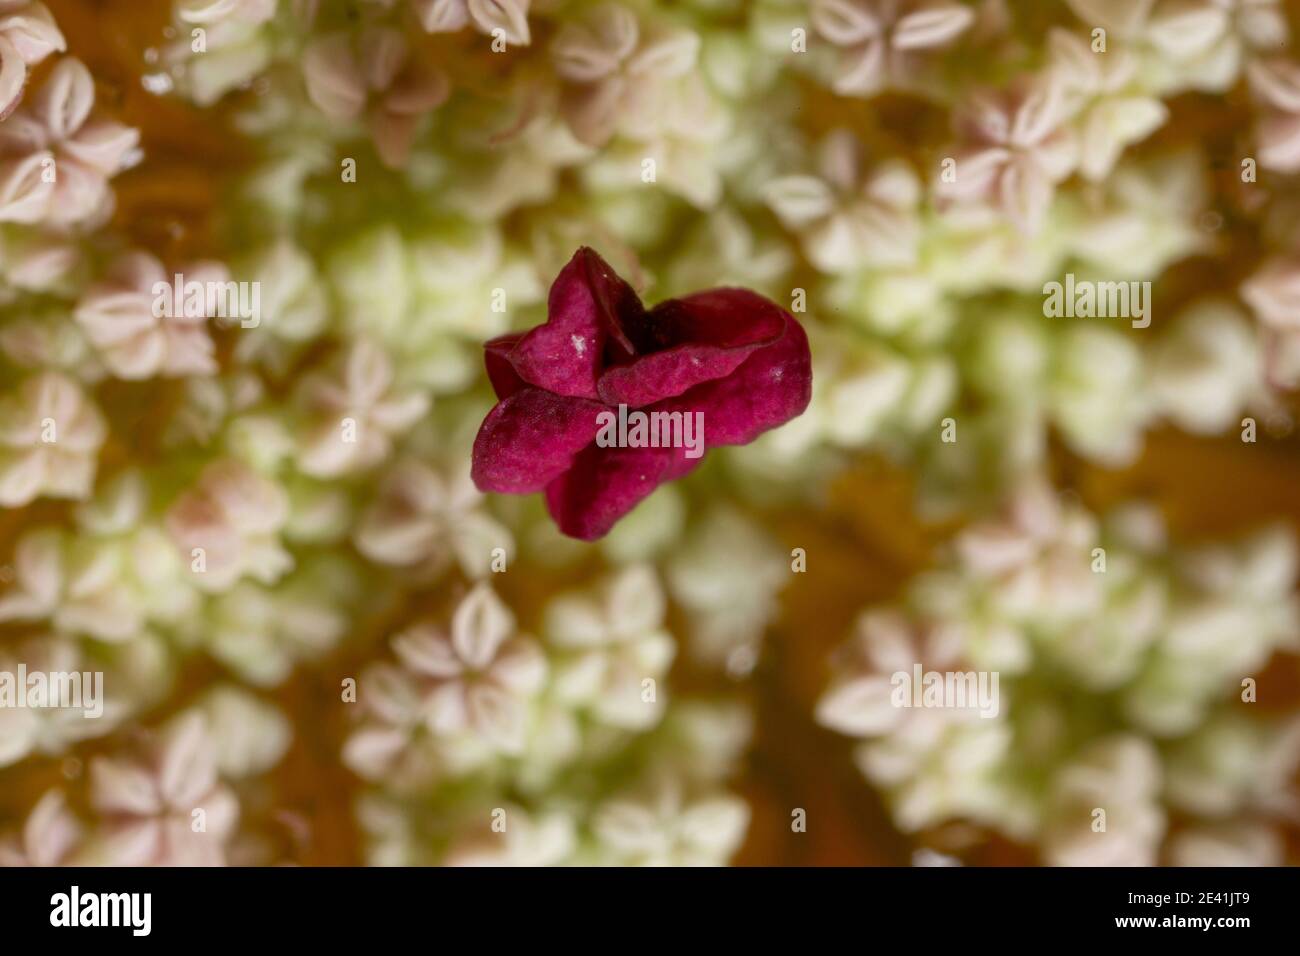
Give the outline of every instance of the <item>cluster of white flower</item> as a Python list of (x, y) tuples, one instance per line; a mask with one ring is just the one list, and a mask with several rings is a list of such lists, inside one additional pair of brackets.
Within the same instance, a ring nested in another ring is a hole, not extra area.
[[(889, 794), (895, 820), (905, 831), (921, 831), (960, 818), (1037, 846), (1045, 862), (1070, 865), (1152, 865), (1158, 861), (1222, 866), (1257, 846), (1254, 864), (1279, 864), (1283, 839), (1275, 829), (1300, 798), (1287, 783), (1300, 763), (1300, 719), (1255, 714), (1255, 686), (1276, 651), (1295, 650), (1300, 608), (1294, 593), (1299, 555), (1293, 535), (1275, 529), (1234, 544), (1171, 549), (1160, 517), (1147, 507), (1123, 507), (1103, 522), (1039, 485), (1015, 495), (1006, 518), (975, 524), (955, 538), (948, 561), (909, 584), (902, 606), (864, 611), (854, 636), (837, 657), (836, 678), (817, 706), (820, 723), (864, 741), (855, 752), (862, 772)], [(910, 677), (918, 664), (925, 672), (998, 674), (996, 706), (983, 713), (939, 699), (917, 708), (898, 698), (896, 673)], [(1246, 827), (1262, 837), (1221, 847), (1207, 835), (1225, 827)], [(1177, 812), (1193, 818), (1187, 829), (1171, 830), (1166, 824)]]
[[(41, 798), (0, 861), (213, 862), (291, 857), (265, 830), (277, 807), (237, 808), (243, 779), (272, 770), (300, 730), (249, 691), (223, 686), (163, 727), (149, 715), (194, 658), (265, 694), (307, 672), (356, 683), (346, 741), (331, 740), (365, 794), (357, 808), (372, 862), (726, 862), (741, 844), (749, 811), (728, 789), (753, 717), (730, 694), (757, 666), (792, 570), (790, 548), (754, 514), (767, 505), (814, 512), (819, 494), (864, 453), (885, 455), (912, 475), (925, 514), (999, 501), (1059, 451), (1105, 467), (1134, 462), (1155, 427), (1221, 436), (1250, 416), (1285, 427), (1300, 374), (1300, 201), (1300, 67), (1286, 46), (1297, 24), (1275, 0), (1072, 0), (1049, 15), (1007, 0), (356, 0), (177, 0), (139, 59), (144, 92), (188, 101), (173, 130), (140, 132), (110, 116), (134, 100), (68, 53), (58, 1), (0, 0), (0, 662), (106, 673), (106, 716), (85, 724), (39, 710), (0, 711), (0, 773), (17, 775), (34, 755), (63, 758), (71, 786), (82, 736), (111, 736), (117, 754), (91, 770), (89, 804), (56, 790)], [(1015, 499), (1015, 520), (959, 536), (957, 563), (914, 584), (906, 613), (864, 617), (864, 670), (826, 698), (825, 721), (870, 739), (862, 761), (908, 831), (962, 816), (1036, 843), (1051, 860), (1276, 859), (1273, 792), (1217, 748), (1286, 772), (1290, 737), (1232, 711), (1229, 688), (1261, 667), (1292, 625), (1290, 544), (1276, 536), (1170, 563), (1148, 519), (1129, 515), (1105, 530), (1039, 491)], [(486, 499), (470, 481), (469, 447), (488, 407), (482, 342), (544, 320), (548, 284), (580, 245), (594, 246), (651, 302), (716, 285), (746, 285), (790, 308), (810, 335), (815, 391), (805, 415), (656, 492), (596, 546), (561, 538), (535, 499)], [(1010, 703), (998, 720), (951, 724), (941, 712), (880, 710), (880, 674), (915, 654), (1004, 672)], [(212, 136), (239, 142), (239, 161), (198, 170), (208, 237), (174, 244), (141, 227), (123, 189), (166, 176), (194, 111)], [(1157, 286), (1152, 328), (1129, 329), (1129, 316), (1048, 318), (1044, 290), (1064, 277)], [(1099, 790), (1122, 794), (1109, 845), (1077, 839), (1077, 813)], [(1257, 259), (1220, 270), (1232, 287), (1187, 280), (1180, 262), (1214, 263), (1245, 249)], [(245, 283), (258, 290), (258, 315), (233, 317), (220, 295)], [(699, 696), (678, 701), (670, 667), (699, 670)], [(155, 730), (138, 760), (121, 730), (141, 720)], [(1206, 825), (1171, 834), (1168, 809), (1193, 814)], [(1094, 544), (1109, 553), (1104, 575), (1089, 569)], [(552, 598), (580, 576), (600, 585)], [(181, 282), (205, 293), (180, 310)]]

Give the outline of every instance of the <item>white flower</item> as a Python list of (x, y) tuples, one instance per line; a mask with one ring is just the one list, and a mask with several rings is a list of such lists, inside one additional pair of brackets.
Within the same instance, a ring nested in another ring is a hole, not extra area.
[(495, 36), (498, 29), (509, 46), (527, 46), (530, 42), (530, 33), (527, 18), (530, 0), (411, 0), (423, 29), (432, 33), (457, 31), (471, 23), (481, 33)]
[(240, 808), (234, 794), (217, 780), (216, 752), (203, 716), (187, 712), (174, 720), (155, 742), (146, 760), (100, 757), (91, 762), (91, 803), (102, 819), (93, 860), (117, 866), (203, 866), (224, 865), (226, 843), (235, 827)]
[(394, 437), (406, 430), (425, 414), (429, 405), (428, 397), (417, 391), (394, 393), (394, 372), (388, 355), (381, 347), (367, 340), (357, 340), (343, 356), (336, 370), (318, 373), (305, 379), (300, 388), (301, 399), (314, 421), (303, 437), (297, 462), (304, 473), (317, 477), (333, 477), (373, 467), (389, 455)]
[(1070, 100), (1080, 151), (1080, 171), (1090, 180), (1101, 180), (1109, 174), (1127, 145), (1145, 138), (1165, 122), (1169, 112), (1161, 100), (1145, 94), (1134, 85), (1139, 64), (1130, 52), (1120, 49), (1101, 54), (1094, 53), (1087, 40), (1061, 29), (1053, 29), (1049, 36), (1049, 50), (1053, 60), (1051, 67)]
[(192, 626), (211, 654), (251, 684), (269, 688), (285, 681), (298, 661), (318, 659), (344, 635), (348, 620), (334, 603), (340, 582), (321, 569), (309, 567), (274, 589), (242, 580), (213, 601), (206, 619), (194, 622)]
[(3, 0), (0, 4), (0, 121), (4, 120), (19, 103), (28, 73), (28, 68), (40, 62), (53, 52), (66, 50), (65, 41), (49, 11), (43, 3), (20, 0)]
[(915, 264), (920, 237), (919, 208), (922, 187), (914, 171), (904, 161), (887, 161), (864, 174), (860, 144), (849, 130), (837, 130), (826, 137), (819, 149), (819, 176), (801, 175), (783, 177), (770, 182), (764, 191), (767, 202), (785, 226), (800, 235), (810, 262), (823, 272), (840, 273), (869, 267), (884, 268), (906, 267)]
[(833, 89), (842, 95), (870, 97), (890, 85), (906, 86), (913, 78), (918, 56), (950, 45), (975, 22), (975, 13), (971, 8), (941, 0), (811, 0), (811, 21), (819, 34), (844, 51)]
[(939, 179), (938, 194), (962, 202), (982, 201), (997, 208), (1025, 233), (1036, 233), (1042, 225), (1057, 184), (1066, 178), (1076, 167), (1078, 149), (1075, 137), (1066, 124), (1068, 118), (1065, 92), (1055, 74), (1041, 77), (1023, 76), (1006, 91), (978, 93), (956, 116), (965, 142), (956, 153), (952, 180)]
[(72, 856), (81, 838), (83, 827), (68, 808), (66, 796), (59, 790), (53, 789), (46, 792), (32, 809), (19, 833), (0, 842), (0, 867), (50, 867), (62, 865)]
[(553, 666), (553, 686), (561, 701), (588, 707), (596, 720), (614, 726), (640, 730), (656, 724), (662, 716), (667, 696), (658, 692), (648, 701), (644, 695), (644, 680), (661, 681), (671, 664), (676, 649), (671, 635), (662, 627), (667, 605), (658, 581), (650, 566), (638, 565), (623, 569), (594, 596), (564, 595), (547, 605), (544, 628), (549, 643), (560, 652)]
[(776, 594), (789, 578), (789, 566), (776, 544), (739, 513), (725, 507), (711, 512), (696, 523), (680, 554), (664, 570), (672, 595), (688, 614), (692, 627), (692, 653), (711, 664), (725, 663), (735, 676), (743, 676), (755, 666), (765, 627), (776, 609)]
[(617, 797), (596, 807), (591, 826), (598, 843), (600, 856), (620, 865), (657, 866), (723, 866), (742, 843), (749, 822), (749, 809), (741, 799), (725, 794), (709, 794), (696, 799), (687, 799), (676, 782), (664, 781), (641, 797)]
[(1234, 307), (1223, 303), (1210, 302), (1197, 305), (1179, 317), (1170, 330), (1156, 345), (1150, 368), (1152, 395), (1162, 411), (1188, 432), (1215, 434), (1237, 424), (1243, 411), (1251, 404), (1260, 400), (1265, 390), (1263, 355), (1250, 324)]
[[(1099, 741), (1058, 772), (1053, 780), (1041, 840), (1043, 856), (1050, 865), (1079, 866), (1154, 866), (1165, 827), (1165, 815), (1160, 806), (1161, 764), (1153, 744), (1140, 737), (1122, 736)], [(1105, 812), (1104, 828), (1096, 827), (1098, 809)]]
[[(939, 627), (924, 631), (912, 625), (901, 613), (894, 611), (864, 612), (858, 619), (855, 636), (850, 652), (852, 671), (839, 677), (817, 703), (816, 717), (819, 723), (843, 734), (859, 737), (879, 736), (887, 733), (916, 711), (895, 705), (894, 674), (905, 673), (911, 678), (915, 664), (922, 664), (926, 670), (956, 670), (961, 650), (961, 633), (957, 629)], [(952, 707), (944, 711), (959, 720), (968, 716)]]
[(1251, 307), (1266, 330), (1266, 346), (1268, 353), (1269, 378), (1284, 388), (1300, 384), (1300, 255), (1275, 257), (1266, 261), (1257, 273), (1241, 287), (1241, 296)]
[(444, 74), (428, 67), (419, 56), (412, 56), (401, 32), (387, 27), (370, 27), (354, 37), (344, 32), (313, 39), (302, 53), (302, 69), (310, 100), (329, 118), (341, 121), (364, 118), (382, 162), (393, 169), (406, 164), (420, 119), (446, 101), (450, 87)]
[(103, 221), (111, 209), (112, 197), (107, 181), (125, 167), (139, 140), (138, 131), (115, 122), (90, 118), (94, 102), (94, 82), (86, 66), (70, 56), (59, 61), (29, 103), (0, 124), (0, 221), (45, 222), (56, 225)]
[(274, 583), (292, 566), (293, 560), (280, 543), (279, 535), (288, 518), (289, 501), (283, 489), (236, 459), (226, 459), (209, 463), (193, 487), (181, 495), (168, 510), (165, 521), (168, 532), (182, 559), (190, 565), (192, 583), (206, 591), (227, 591), (240, 577), (249, 576), (266, 584)]
[(393, 647), (402, 663), (423, 685), (421, 705), (429, 731), (442, 737), (471, 731), (507, 754), (521, 754), (526, 740), (528, 702), (540, 689), (547, 673), (546, 661), (535, 641), (528, 637), (514, 635), (514, 618), (488, 586), (480, 584), (464, 598), (454, 613), (449, 634), (433, 624), (418, 624), (393, 638)]
[(485, 824), (478, 833), (457, 839), (448, 851), (443, 863), (449, 866), (504, 866), (537, 867), (560, 865), (569, 857), (576, 844), (575, 824), (570, 815), (559, 810), (531, 814), (520, 807), (509, 805), (504, 808), (505, 830), (498, 833)]
[(98, 453), (107, 436), (107, 427), (101, 412), (75, 381), (57, 372), (45, 372), (25, 378), (14, 392), (0, 399), (0, 507), (20, 507), (41, 496), (81, 499), (89, 497), (96, 471)]
[(124, 584), (123, 552), (115, 543), (79, 540), (56, 527), (29, 531), (20, 538), (15, 551), (15, 585), (0, 598), (0, 621), (27, 621), (48, 620), (57, 630), (92, 636), (104, 641), (121, 642), (136, 636), (144, 621), (143, 608)]
[[(26, 640), (11, 651), (0, 654), (0, 671), (13, 681), (16, 695), (27, 695), (28, 688), (17, 683), (18, 664), (24, 664), (28, 675), (39, 673), (51, 680), (54, 674), (80, 674), (81, 707), (67, 706), (72, 702), (50, 699), (41, 707), (0, 705), (0, 767), (17, 763), (32, 754), (58, 755), (80, 742), (110, 733), (126, 715), (127, 707), (118, 700), (102, 696), (92, 702), (91, 698), (97, 691), (92, 674), (103, 666), (87, 660), (73, 640), (56, 636), (45, 636)], [(101, 682), (97, 692), (105, 693)], [(97, 708), (103, 712), (93, 715)]]
[(229, 685), (221, 685), (206, 693), (199, 707), (206, 718), (215, 750), (215, 760), (220, 773), (230, 778), (241, 778), (264, 772), (278, 763), (288, 749), (292, 736), (292, 729), (287, 719), (275, 708), (242, 689)]
[[(171, 377), (212, 374), (217, 371), (213, 344), (204, 323), (217, 313), (216, 301), (209, 291), (230, 278), (226, 268), (216, 263), (201, 263), (177, 270), (186, 283), (199, 282), (205, 291), (201, 305), (183, 300), (180, 314), (167, 315), (175, 310), (172, 295), (173, 276), (168, 276), (159, 260), (143, 252), (133, 252), (120, 257), (109, 268), (103, 280), (88, 289), (77, 306), (74, 316), (112, 374), (122, 379), (141, 379), (162, 375)], [(159, 305), (155, 286), (166, 299), (166, 306)]]
[(1254, 61), (1248, 66), (1248, 74), (1252, 88), (1265, 107), (1256, 127), (1257, 155), (1261, 167), (1285, 173), (1300, 172), (1300, 64), (1288, 60), (1275, 59)]
[(354, 536), (358, 548), (366, 557), (380, 564), (420, 568), (432, 574), (440, 573), (454, 556), (465, 575), (477, 579), (490, 572), (497, 547), (503, 549), (505, 561), (512, 560), (514, 549), (512, 533), (482, 509), (483, 496), (472, 483), (467, 462), (447, 479), (429, 466), (411, 459), (396, 463), (381, 479), (376, 499), (362, 516)]
[(1154, 61), (1143, 65), (1149, 75), (1148, 83), (1162, 92), (1173, 92), (1186, 87), (1216, 92), (1226, 91), (1235, 81), (1245, 52), (1252, 48), (1278, 47), (1285, 43), (1288, 31), (1285, 14), (1276, 0), (1066, 0), (1089, 30), (1100, 27), (1108, 31), (1110, 48), (1128, 43), (1154, 55)]
[(655, 136), (674, 116), (689, 123), (691, 117), (673, 95), (677, 80), (688, 77), (696, 62), (700, 43), (698, 35), (684, 29), (644, 33), (634, 13), (618, 4), (605, 4), (595, 8), (584, 21), (565, 23), (552, 43), (551, 52), (557, 74), (566, 82), (560, 110), (579, 141), (596, 147), (605, 144), (616, 132), (642, 139)]

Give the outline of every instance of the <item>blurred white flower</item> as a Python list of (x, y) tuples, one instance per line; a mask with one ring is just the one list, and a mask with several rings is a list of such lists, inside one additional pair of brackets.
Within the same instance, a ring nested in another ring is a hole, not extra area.
[(673, 782), (659, 782), (643, 795), (612, 798), (596, 808), (591, 825), (598, 847), (598, 858), (608, 863), (643, 866), (715, 866), (725, 864), (742, 842), (749, 823), (749, 809), (741, 799), (725, 794), (708, 794), (694, 799), (686, 797)]
[(68, 807), (65, 794), (61, 790), (53, 789), (46, 792), (31, 810), (21, 830), (16, 834), (0, 840), (0, 868), (29, 866), (50, 867), (62, 865), (74, 854), (83, 832), (83, 827)]
[(22, 379), (16, 390), (0, 398), (0, 507), (22, 507), (40, 496), (81, 499), (89, 497), (96, 472), (98, 453), (107, 436), (107, 425), (101, 412), (75, 381), (57, 372), (45, 372)]
[(1145, 138), (1165, 122), (1169, 112), (1161, 100), (1145, 93), (1136, 84), (1138, 62), (1130, 51), (1119, 49), (1101, 55), (1094, 53), (1088, 40), (1057, 27), (1050, 32), (1048, 46), (1052, 59), (1051, 69), (1065, 91), (1078, 133), (1080, 171), (1090, 180), (1100, 180), (1109, 175), (1126, 146)]
[(206, 591), (227, 591), (240, 577), (249, 576), (265, 584), (275, 583), (293, 564), (293, 559), (283, 547), (278, 537), (288, 518), (289, 500), (281, 487), (236, 459), (223, 459), (207, 464), (194, 486), (180, 495), (167, 512), (165, 523), (172, 542), (190, 568), (192, 584)]
[(530, 32), (527, 18), (530, 0), (411, 0), (422, 27), (432, 33), (457, 31), (472, 23), (475, 29), (484, 34), (493, 35), (499, 30), (506, 43), (511, 46), (527, 46), (530, 42)]
[(20, 101), (30, 66), (36, 65), (52, 53), (66, 49), (65, 41), (47, 7), (42, 3), (25, 0), (3, 0), (0, 4), (0, 121), (5, 120)]
[(975, 22), (975, 11), (968, 7), (942, 0), (811, 0), (811, 20), (817, 33), (844, 51), (833, 89), (843, 95), (869, 97), (892, 85), (906, 87), (913, 78), (917, 60), (924, 54), (949, 46)]
[(443, 73), (427, 65), (420, 56), (413, 56), (401, 31), (386, 27), (368, 27), (354, 37), (346, 33), (331, 34), (312, 40), (301, 54), (303, 75), (311, 102), (332, 120), (365, 120), (382, 162), (393, 169), (406, 165), (420, 119), (444, 103), (449, 95), (449, 83)]
[(559, 865), (569, 857), (576, 844), (575, 823), (562, 809), (530, 813), (518, 806), (503, 806), (505, 830), (497, 832), (485, 823), (477, 834), (464, 836), (454, 841), (443, 862), (447, 866), (504, 866), (537, 867)]
[(436, 735), (456, 735), (471, 731), (506, 753), (521, 754), (526, 738), (529, 701), (541, 688), (548, 672), (545, 658), (533, 638), (516, 634), (513, 616), (490, 588), (481, 583), (462, 600), (453, 615), (449, 632), (432, 623), (418, 624), (393, 637), (393, 648), (404, 666), (421, 684), (421, 707), (429, 730)]
[(1057, 773), (1052, 781), (1041, 840), (1043, 856), (1050, 865), (1077, 866), (1154, 866), (1165, 827), (1165, 815), (1160, 806), (1161, 768), (1158, 755), (1151, 743), (1139, 737), (1118, 737), (1099, 741)]
[(365, 339), (354, 342), (340, 358), (336, 368), (311, 375), (302, 381), (299, 392), (300, 400), (313, 420), (302, 439), (297, 461), (304, 473), (317, 477), (329, 478), (373, 467), (389, 455), (395, 437), (406, 430), (425, 414), (429, 406), (428, 396), (416, 391), (396, 392), (391, 360), (383, 348)]
[(68, 56), (58, 62), (28, 104), (11, 114), (0, 127), (0, 221), (43, 222), (61, 226), (84, 223), (99, 225), (111, 211), (112, 195), (107, 182), (126, 166), (139, 141), (138, 131), (115, 122), (91, 117), (95, 95), (94, 82), (88, 69), (78, 60)]
[(1262, 167), (1288, 173), (1300, 172), (1300, 63), (1279, 59), (1253, 61), (1248, 65), (1248, 75), (1252, 88), (1265, 107), (1256, 125), (1257, 157)]
[(1022, 231), (1032, 234), (1041, 229), (1056, 188), (1076, 168), (1078, 161), (1078, 139), (1068, 125), (1068, 102), (1058, 76), (1051, 73), (1037, 77), (1022, 75), (1008, 90), (979, 92), (957, 111), (956, 120), (962, 143), (952, 157), (955, 161), (951, 179), (939, 178), (938, 195), (961, 202), (983, 202), (996, 207)]
[(652, 137), (674, 113), (689, 124), (689, 115), (682, 116), (682, 104), (671, 97), (679, 79), (688, 78), (696, 62), (700, 43), (698, 35), (686, 29), (645, 30), (631, 9), (610, 2), (596, 7), (584, 20), (564, 23), (552, 43), (551, 54), (557, 73), (566, 84), (560, 111), (581, 143), (600, 147), (618, 132), (639, 139)]
[(421, 570), (436, 575), (454, 558), (467, 576), (479, 579), (491, 571), (495, 549), (502, 548), (505, 561), (513, 560), (514, 548), (512, 533), (482, 509), (484, 497), (472, 483), (467, 462), (447, 478), (431, 467), (413, 459), (396, 462), (381, 478), (375, 500), (363, 514), (353, 536), (360, 552), (377, 563)]
[(558, 652), (552, 663), (552, 687), (564, 704), (585, 706), (598, 722), (631, 729), (643, 729), (658, 723), (666, 705), (666, 694), (657, 692), (646, 700), (644, 681), (662, 681), (676, 653), (675, 642), (663, 626), (666, 609), (665, 597), (652, 568), (636, 564), (619, 572), (593, 595), (564, 595), (550, 602), (545, 611), (544, 631), (549, 644)]
[[(123, 379), (139, 379), (162, 375), (174, 377), (211, 374), (217, 370), (213, 344), (204, 324), (217, 313), (216, 303), (206, 291), (201, 315), (190, 315), (187, 306), (177, 316), (157, 313), (173, 311), (171, 297), (173, 277), (167, 275), (161, 263), (148, 253), (136, 252), (120, 256), (108, 269), (103, 279), (88, 289), (76, 307), (75, 318), (111, 373)], [(192, 282), (202, 283), (205, 290), (214, 289), (213, 283), (224, 283), (230, 278), (226, 268), (217, 263), (198, 263), (178, 270), (187, 286)], [(154, 287), (160, 284), (167, 286), (168, 307), (156, 310)]]
[(91, 764), (91, 804), (101, 821), (94, 838), (95, 844), (90, 861), (119, 866), (213, 866), (225, 863), (225, 846), (236, 825), (240, 809), (235, 795), (218, 780), (215, 748), (203, 716), (190, 711), (174, 719), (152, 743), (146, 756), (139, 760), (120, 757), (96, 757)]
[(784, 226), (800, 235), (809, 260), (822, 272), (836, 273), (865, 268), (908, 267), (916, 262), (921, 233), (918, 211), (921, 199), (921, 182), (909, 165), (901, 160), (884, 161), (869, 172), (863, 170), (862, 147), (851, 132), (841, 128), (828, 135), (818, 148), (819, 176), (803, 175), (787, 176), (771, 181), (764, 190), (765, 198)]

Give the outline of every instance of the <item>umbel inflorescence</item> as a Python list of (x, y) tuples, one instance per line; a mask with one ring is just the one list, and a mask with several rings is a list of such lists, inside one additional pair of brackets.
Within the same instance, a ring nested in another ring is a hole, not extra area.
[[(178, 0), (120, 70), (95, 41), (87, 3), (0, 1), (0, 673), (102, 674), (101, 715), (61, 706), (0, 707), (1, 861), (24, 862), (724, 863), (760, 820), (799, 840), (797, 809), (757, 799), (745, 758), (778, 631), (784, 660), (823, 655), (818, 623), (781, 617), (794, 581), (854, 607), (874, 604), (809, 541), (866, 547), (827, 505), (872, 460), (907, 478), (907, 521), (940, 517), (963, 525), (887, 607), (865, 607), (853, 639), (795, 705), (859, 743), (855, 758), (901, 832), (957, 852), (996, 837), (1047, 863), (1281, 862), (1294, 809), (1295, 701), (1257, 706), (1248, 687), (1295, 649), (1294, 538), (1286, 528), (1190, 548), (1146, 512), (1123, 507), (1102, 520), (1070, 495), (1075, 475), (1137, 462), (1157, 429), (1226, 440), (1241, 457), (1285, 439), (1300, 373), (1300, 72), (1292, 10), (1271, 0), (689, 0), (681, 3), (518, 0)], [(743, 331), (682, 320), (681, 335), (592, 370), (604, 351), (560, 353), (518, 347), (556, 319), (546, 300), (568, 264), (590, 257), (661, 319), (703, 290), (733, 290), (717, 314), (745, 318)], [(206, 214), (182, 243), (140, 226), (140, 202), (176, 170), (167, 132), (123, 120), (121, 77), (236, 143), (241, 161), (201, 172)], [(681, 420), (677, 448), (613, 448), (555, 419), (585, 400), (615, 413), (703, 413), (699, 458)], [(998, 674), (996, 716), (945, 706), (944, 690), (892, 700), (894, 674)], [(715, 382), (731, 383), (744, 409), (658, 404)], [(328, 778), (334, 811), (311, 806), (293, 782)], [(474, 444), (531, 391), (541, 410)], [(669, 370), (627, 365), (681, 345)], [(660, 468), (585, 480), (622, 460)], [(344, 853), (330, 827), (355, 835)]]

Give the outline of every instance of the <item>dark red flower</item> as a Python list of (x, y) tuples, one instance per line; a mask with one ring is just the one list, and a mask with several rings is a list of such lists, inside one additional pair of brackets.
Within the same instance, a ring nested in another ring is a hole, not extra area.
[[(483, 422), (474, 445), (472, 476), (480, 490), (521, 494), (545, 490), (549, 510), (563, 534), (586, 540), (599, 538), (661, 483), (686, 475), (703, 459), (697, 456), (708, 447), (743, 444), (803, 413), (811, 397), (810, 351), (804, 330), (788, 312), (752, 291), (735, 288), (715, 289), (665, 301), (647, 311), (631, 288), (593, 249), (580, 248), (550, 287), (547, 322), (527, 332), (499, 337), (485, 344), (487, 373), (499, 400)], [(702, 447), (612, 447), (597, 438), (611, 418), (631, 412), (691, 415), (703, 425)]]

